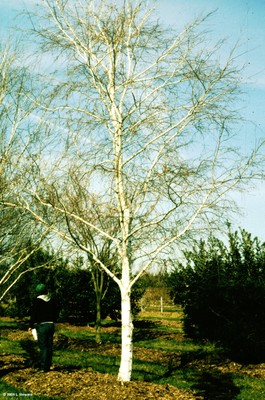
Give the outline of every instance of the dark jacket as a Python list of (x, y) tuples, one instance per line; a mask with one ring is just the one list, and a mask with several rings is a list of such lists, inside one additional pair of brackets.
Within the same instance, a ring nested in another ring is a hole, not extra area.
[(57, 309), (55, 301), (47, 295), (42, 295), (37, 297), (34, 301), (32, 306), (32, 310), (30, 322), (30, 327), (33, 328), (35, 324), (38, 324), (42, 322), (56, 322), (57, 316)]

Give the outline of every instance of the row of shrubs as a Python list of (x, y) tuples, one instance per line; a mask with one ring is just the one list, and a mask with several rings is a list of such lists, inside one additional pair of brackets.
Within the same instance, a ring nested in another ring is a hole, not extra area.
[(222, 345), (228, 355), (234, 359), (243, 362), (265, 362), (265, 243), (261, 243), (257, 238), (252, 239), (251, 235), (243, 230), (233, 233), (228, 229), (227, 244), (213, 236), (207, 242), (201, 241), (190, 250), (185, 252), (185, 262), (176, 264), (174, 269), (167, 279), (168, 286), (175, 303), (183, 306), (185, 316), (184, 323), (185, 333), (190, 337), (196, 339), (208, 339)]

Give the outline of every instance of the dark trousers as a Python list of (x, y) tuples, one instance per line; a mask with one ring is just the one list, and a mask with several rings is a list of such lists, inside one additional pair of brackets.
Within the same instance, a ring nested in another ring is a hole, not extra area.
[(41, 370), (45, 371), (45, 372), (49, 371), (52, 363), (52, 356), (53, 342), (54, 328), (54, 324), (52, 323), (46, 322), (48, 323), (42, 323), (37, 326), (38, 339), (38, 343), (40, 350), (41, 366)]

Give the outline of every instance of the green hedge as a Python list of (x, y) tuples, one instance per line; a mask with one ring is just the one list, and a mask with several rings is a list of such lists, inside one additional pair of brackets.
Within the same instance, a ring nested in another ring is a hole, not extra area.
[(175, 303), (183, 305), (185, 314), (184, 327), (185, 333), (192, 338), (205, 339), (220, 343), (224, 348), (229, 356), (241, 362), (265, 362), (265, 243), (261, 244), (257, 238), (252, 239), (250, 234), (242, 230), (234, 233), (228, 232), (228, 241), (226, 246), (221, 240), (211, 237), (207, 242), (201, 241), (185, 254), (186, 262), (175, 266), (174, 270), (167, 280)]

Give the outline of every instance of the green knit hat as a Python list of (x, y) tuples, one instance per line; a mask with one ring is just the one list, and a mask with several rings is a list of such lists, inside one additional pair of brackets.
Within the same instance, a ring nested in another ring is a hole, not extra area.
[(35, 289), (37, 293), (42, 294), (43, 294), (47, 293), (47, 289), (45, 284), (41, 283), (37, 285)]

